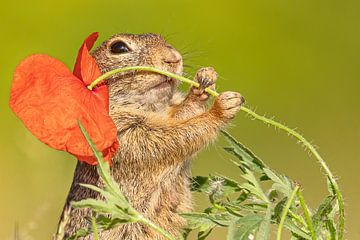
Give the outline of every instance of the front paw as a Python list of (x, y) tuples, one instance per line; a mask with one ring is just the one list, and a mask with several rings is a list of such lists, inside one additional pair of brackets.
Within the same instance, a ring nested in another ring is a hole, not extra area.
[(241, 106), (245, 103), (245, 99), (239, 93), (235, 92), (228, 91), (226, 92), (222, 92), (215, 100), (214, 105), (211, 110), (212, 114), (224, 120), (230, 120), (235, 117), (236, 113), (239, 111)]
[(204, 101), (208, 99), (209, 95), (206, 91), (205, 93), (205, 88), (209, 88), (213, 90), (215, 90), (215, 85), (217, 78), (218, 75), (214, 68), (210, 67), (206, 67), (198, 70), (195, 76), (194, 81), (198, 82), (200, 86), (198, 88), (194, 87), (191, 88), (191, 91), (199, 100)]

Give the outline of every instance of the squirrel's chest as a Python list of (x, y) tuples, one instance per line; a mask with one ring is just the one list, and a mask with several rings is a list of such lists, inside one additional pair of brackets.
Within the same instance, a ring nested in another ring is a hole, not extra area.
[(190, 177), (190, 161), (186, 161), (176, 166), (172, 166), (160, 171), (150, 171), (145, 169), (141, 172), (133, 171), (126, 166), (121, 167), (122, 164), (113, 165), (113, 175), (115, 179), (119, 184), (123, 192), (137, 210), (141, 211), (149, 212), (157, 212), (165, 210), (164, 207), (166, 206), (167, 211), (172, 211), (176, 212), (179, 207), (183, 209), (183, 210), (191, 208)]

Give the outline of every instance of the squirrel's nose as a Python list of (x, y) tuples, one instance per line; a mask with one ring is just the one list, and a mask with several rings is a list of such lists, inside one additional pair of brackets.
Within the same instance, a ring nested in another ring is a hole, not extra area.
[(180, 63), (182, 61), (182, 57), (179, 52), (172, 48), (173, 47), (168, 47), (166, 52), (163, 56), (163, 62), (170, 64), (175, 63)]

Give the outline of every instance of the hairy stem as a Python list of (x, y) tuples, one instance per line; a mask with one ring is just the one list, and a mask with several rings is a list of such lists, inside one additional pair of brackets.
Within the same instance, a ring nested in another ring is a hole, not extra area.
[[(115, 69), (105, 73), (98, 78), (93, 81), (89, 86), (86, 87), (90, 90), (91, 90), (99, 83), (103, 80), (115, 74), (121, 73), (122, 72), (138, 70), (143, 71), (148, 71), (158, 73), (178, 80), (182, 82), (184, 82), (196, 87), (199, 87), (199, 83), (196, 82), (182, 76), (169, 72), (158, 69), (153, 67), (143, 66), (130, 66), (132, 67), (127, 67)], [(215, 96), (215, 97), (219, 95), (216, 91), (212, 90), (209, 88), (205, 88), (205, 91), (209, 93), (210, 95)]]
[(278, 229), (277, 234), (277, 236), (276, 240), (281, 240), (282, 229), (287, 215), (290, 209), (292, 202), (293, 202), (297, 192), (298, 192), (300, 186), (298, 184), (294, 189), (283, 210), (281, 218)]
[(306, 224), (307, 222), (307, 227), (310, 233), (312, 240), (316, 240), (316, 238), (314, 230), (312, 223), (312, 222), (308, 208), (304, 200), (303, 196), (301, 192), (301, 190), (300, 190), (298, 191), (297, 192), (297, 196), (299, 200), (299, 201), (304, 213)]
[[(343, 239), (344, 231), (345, 215), (343, 197), (341, 193), (338, 185), (331, 171), (324, 160), (311, 143), (304, 138), (301, 134), (290, 128), (282, 124), (271, 119), (269, 119), (256, 113), (250, 109), (243, 106), (240, 110), (250, 115), (255, 119), (267, 124), (271, 125), (286, 132), (294, 137), (300, 141), (315, 157), (325, 171), (335, 192), (336, 197), (339, 205), (339, 224), (338, 239), (341, 240)], [(88, 87), (89, 91), (90, 90), (103, 80), (115, 74), (127, 71), (134, 71), (134, 70), (155, 72), (178, 80), (182, 82), (185, 82), (195, 87), (199, 87), (199, 83), (178, 75), (152, 67), (146, 66), (132, 66), (128, 67), (115, 69), (104, 74), (91, 83)], [(220, 94), (206, 87), (205, 91), (211, 95), (216, 97)]]
[(265, 123), (273, 126), (286, 132), (296, 138), (313, 154), (325, 171), (326, 174), (330, 181), (330, 182), (334, 189), (335, 193), (339, 206), (339, 231), (338, 238), (339, 240), (343, 239), (344, 229), (344, 204), (343, 197), (341, 193), (338, 185), (330, 169), (327, 165), (325, 161), (317, 151), (313, 145), (308, 141), (299, 133), (292, 129), (284, 125), (273, 120), (260, 115), (251, 110), (244, 107), (240, 109), (249, 114), (255, 119), (259, 120)]

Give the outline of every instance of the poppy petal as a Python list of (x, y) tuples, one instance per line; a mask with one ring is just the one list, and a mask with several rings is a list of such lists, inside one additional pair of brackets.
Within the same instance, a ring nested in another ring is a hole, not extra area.
[(86, 84), (72, 74), (68, 68), (60, 61), (47, 55), (38, 54), (29, 57), (22, 61), (15, 71), (11, 89), (10, 102), (10, 106), (16, 115), (21, 119), (24, 124), (37, 138), (51, 147), (69, 152), (81, 160), (91, 164), (96, 164), (96, 161), (91, 150), (77, 125), (77, 121), (80, 120), (89, 133), (97, 148), (102, 151), (108, 162), (114, 154), (118, 146), (117, 137), (117, 130), (112, 120), (108, 114), (108, 91), (107, 86), (103, 85), (91, 91), (86, 88)]
[(86, 39), (80, 48), (78, 52), (78, 54), (74, 68), (73, 74), (80, 79), (87, 85), (91, 84), (95, 79), (101, 75), (101, 72), (95, 61), (89, 52), (98, 38), (98, 33), (94, 32), (86, 38)]

